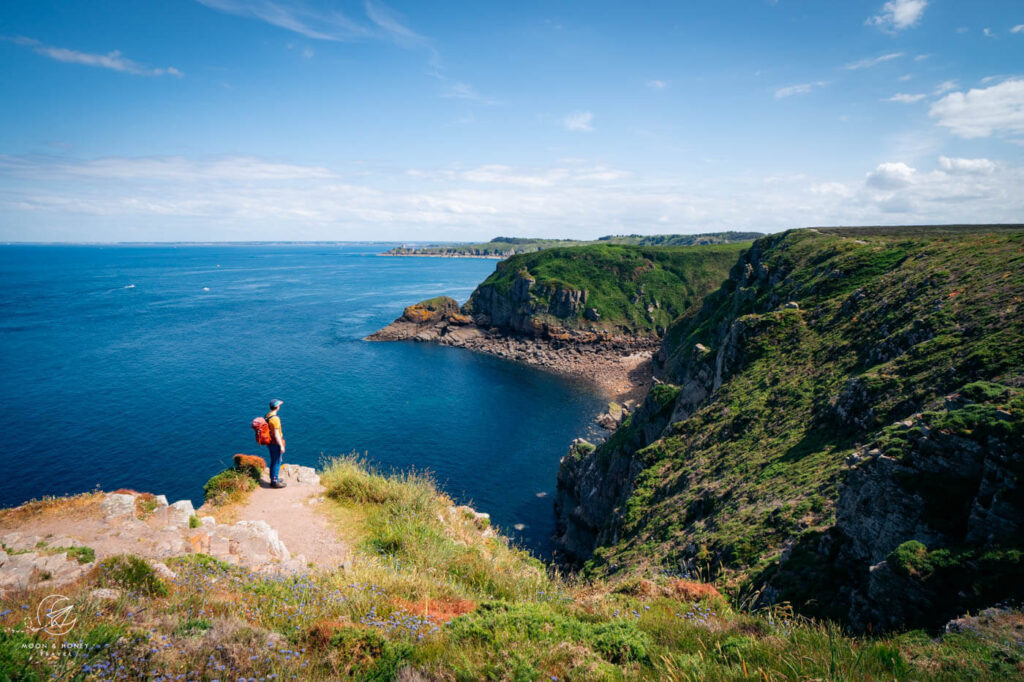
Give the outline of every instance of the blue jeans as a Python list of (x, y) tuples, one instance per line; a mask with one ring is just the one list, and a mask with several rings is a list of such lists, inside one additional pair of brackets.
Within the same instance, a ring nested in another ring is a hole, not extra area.
[(282, 452), (281, 447), (277, 443), (271, 442), (268, 446), (270, 457), (269, 467), (270, 471), (270, 478), (271, 482), (277, 482), (279, 479), (279, 473), (282, 460)]

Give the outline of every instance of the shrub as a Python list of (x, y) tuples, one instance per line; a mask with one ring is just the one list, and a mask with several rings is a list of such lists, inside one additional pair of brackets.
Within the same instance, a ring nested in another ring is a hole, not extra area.
[(74, 558), (81, 564), (90, 563), (95, 561), (95, 552), (91, 547), (82, 546), (78, 547), (74, 547), (60, 548), (60, 550), (65, 552), (70, 558)]
[(205, 501), (216, 506), (232, 503), (238, 501), (248, 492), (255, 488), (256, 482), (252, 477), (238, 470), (230, 469), (218, 474), (211, 478), (204, 486)]
[(263, 470), (266, 466), (266, 462), (262, 457), (240, 453), (233, 456), (234, 468), (238, 471), (247, 475), (257, 482), (259, 481)]
[(100, 564), (101, 572), (100, 583), (105, 586), (115, 586), (133, 593), (150, 596), (167, 596), (168, 588), (157, 576), (151, 565), (143, 558), (133, 555), (118, 555), (105, 560)]
[(202, 524), (200, 520), (197, 515), (192, 514), (189, 519), (189, 529), (199, 528)]
[(932, 567), (928, 559), (928, 549), (922, 542), (911, 540), (901, 544), (888, 555), (887, 561), (892, 569), (899, 574), (906, 576), (922, 576), (931, 572)]
[(135, 497), (136, 512), (136, 516), (141, 519), (145, 519), (155, 512), (158, 505), (156, 498), (152, 493), (141, 493)]
[(175, 630), (176, 635), (182, 637), (188, 637), (201, 635), (213, 627), (210, 621), (206, 619), (196, 618), (189, 617), (178, 624)]

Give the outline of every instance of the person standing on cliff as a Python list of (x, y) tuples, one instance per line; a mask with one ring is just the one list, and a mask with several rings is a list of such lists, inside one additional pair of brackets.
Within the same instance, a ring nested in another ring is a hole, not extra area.
[(270, 428), (271, 442), (267, 445), (270, 457), (269, 467), (270, 471), (270, 488), (285, 488), (287, 484), (280, 480), (280, 469), (285, 448), (285, 440), (283, 436), (281, 421), (278, 413), (283, 401), (279, 399), (270, 400), (270, 410), (265, 417)]

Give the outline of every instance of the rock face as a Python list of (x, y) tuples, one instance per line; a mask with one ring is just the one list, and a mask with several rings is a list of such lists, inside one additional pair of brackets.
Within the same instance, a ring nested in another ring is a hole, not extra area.
[(543, 336), (551, 326), (542, 321), (549, 317), (559, 318), (562, 325), (574, 324), (587, 300), (587, 291), (537, 284), (535, 278), (524, 268), (516, 272), (509, 292), (502, 292), (494, 285), (483, 285), (478, 287), (464, 307), (462, 312), (471, 316), (477, 325), (484, 328), (495, 327), (530, 336)]
[(0, 544), (5, 549), (0, 549), (0, 597), (38, 586), (56, 588), (77, 580), (94, 567), (94, 562), (80, 562), (66, 551), (81, 546), (81, 542), (66, 536), (53, 536), (46, 538), (14, 532), (0, 537)]
[(668, 422), (677, 389), (663, 385), (653, 387), (644, 403), (633, 416), (634, 424), (622, 426), (617, 430), (613, 448), (609, 448), (602, 457), (594, 456), (595, 446), (583, 440), (574, 441), (567, 454), (561, 459), (557, 479), (555, 502), (556, 524), (556, 543), (561, 561), (568, 564), (577, 564), (589, 557), (596, 546), (613, 543), (618, 539), (618, 527), (626, 501), (631, 494), (636, 476), (645, 466), (641, 458), (634, 457), (634, 453), (657, 437)]
[[(856, 567), (849, 616), (851, 624), (861, 629), (928, 626), (968, 609), (976, 609), (1009, 596), (991, 586), (1002, 581), (1024, 586), (1024, 567), (1014, 555), (999, 561), (999, 549), (1020, 546), (1024, 533), (1024, 445), (1012, 428), (1000, 429), (999, 406), (947, 401), (946, 411), (918, 414), (883, 430), (885, 445), (856, 453), (851, 458), (852, 466), (839, 490), (836, 527), (842, 542), (839, 562)], [(988, 565), (980, 569), (983, 553), (972, 548), (990, 548)], [(955, 592), (950, 589), (949, 578), (958, 586)]]

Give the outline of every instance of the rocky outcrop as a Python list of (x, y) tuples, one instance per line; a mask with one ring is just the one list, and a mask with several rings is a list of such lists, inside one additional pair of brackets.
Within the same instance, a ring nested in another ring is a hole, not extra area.
[(571, 565), (578, 564), (587, 559), (597, 545), (616, 543), (625, 503), (632, 491), (635, 478), (645, 465), (635, 452), (657, 438), (668, 423), (678, 389), (663, 384), (653, 388), (640, 408), (631, 416), (631, 420), (618, 428), (614, 437), (598, 448), (584, 440), (577, 439), (560, 462), (557, 478), (555, 502), (556, 524), (556, 543), (559, 561)]
[[(484, 301), (493, 296), (498, 303), (483, 304), (488, 313), (480, 313), (478, 308), (467, 304), (463, 313), (458, 313), (453, 299), (447, 299), (428, 314), (420, 312), (428, 308), (423, 304), (409, 307), (403, 315), (384, 328), (367, 337), (367, 341), (396, 341), (405, 340), (434, 343), (471, 350), (534, 366), (573, 378), (594, 381), (612, 397), (639, 399), (645, 393), (650, 381), (649, 361), (658, 341), (644, 336), (613, 335), (603, 330), (570, 329), (543, 322), (527, 307), (513, 307), (507, 297), (498, 296), (492, 287), (482, 287), (476, 291)], [(567, 293), (559, 301), (560, 310), (566, 312), (585, 301), (585, 292)], [(512, 297), (528, 297), (533, 281), (524, 275), (518, 279)], [(507, 326), (492, 326), (495, 319)]]
[(1024, 445), (1017, 435), (1023, 430), (1024, 418), (998, 406), (947, 400), (947, 411), (921, 413), (886, 428), (879, 439), (881, 447), (866, 448), (850, 456), (851, 468), (839, 490), (836, 526), (844, 542), (839, 561), (854, 568), (855, 585), (850, 598), (850, 622), (861, 629), (929, 626), (962, 611), (992, 603), (1011, 595), (991, 590), (991, 583), (1001, 578), (1020, 584), (1024, 593), (1024, 567), (1008, 555), (1012, 578), (1001, 575), (1009, 566), (990, 562), (983, 577), (978, 575), (986, 551), (992, 561), (1003, 551), (1024, 546)]
[[(300, 573), (308, 571), (306, 556), (292, 554), (271, 524), (264, 520), (244, 520), (233, 523), (220, 523), (212, 516), (197, 517), (191, 501), (183, 500), (168, 505), (165, 497), (128, 491), (107, 494), (69, 519), (61, 520), (58, 509), (52, 522), (39, 521), (46, 528), (60, 528), (62, 534), (10, 532), (0, 536), (0, 597), (20, 590), (48, 587), (57, 588), (79, 579), (95, 568), (96, 562), (118, 554), (133, 553), (155, 561), (154, 566), (158, 573), (172, 572), (158, 560), (193, 553), (203, 553), (256, 572), (274, 574)], [(282, 466), (282, 475), (290, 486), (313, 489), (319, 485), (319, 477), (314, 468), (287, 464)]]
[(38, 587), (58, 588), (77, 580), (94, 568), (94, 562), (80, 559), (71, 553), (82, 544), (76, 540), (66, 536), (56, 536), (48, 538), (24, 535), (14, 532), (0, 537), (0, 585), (0, 597), (5, 597), (18, 592)]
[[(526, 268), (517, 271), (508, 290), (504, 291), (494, 285), (484, 284), (477, 288), (461, 311), (471, 317), (477, 325), (483, 328), (496, 327), (504, 331), (529, 336), (544, 336), (554, 329), (565, 326), (574, 327), (582, 326), (579, 319), (587, 301), (588, 291), (543, 284), (539, 284)], [(597, 316), (592, 314), (587, 319), (596, 322)]]

